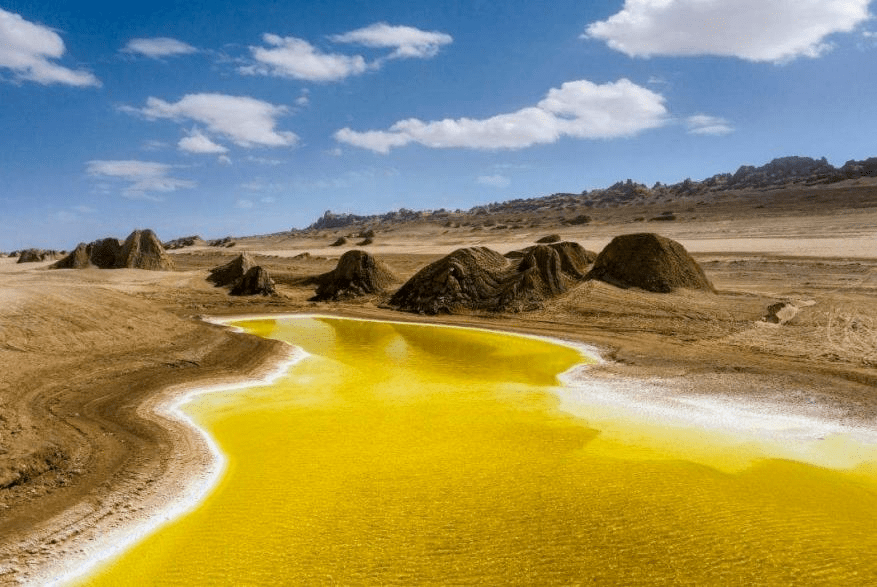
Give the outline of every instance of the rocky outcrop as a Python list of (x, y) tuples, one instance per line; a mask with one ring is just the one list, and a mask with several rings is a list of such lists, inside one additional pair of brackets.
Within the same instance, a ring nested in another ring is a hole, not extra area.
[(638, 288), (653, 292), (668, 293), (680, 288), (703, 290), (713, 292), (713, 287), (698, 264), (678, 242), (653, 233), (641, 233), (618, 236), (614, 238), (597, 257), (586, 278), (599, 280), (621, 288)]
[(339, 237), (339, 238), (329, 245), (329, 246), (336, 247), (342, 246), (347, 244), (348, 242), (347, 238), (343, 237)]
[(166, 250), (172, 250), (194, 246), (202, 246), (207, 245), (207, 242), (198, 235), (194, 235), (192, 236), (183, 237), (165, 242), (163, 245)]
[(232, 286), (242, 279), (247, 272), (256, 265), (249, 253), (243, 253), (225, 264), (210, 269), (207, 281), (213, 283), (217, 286)]
[(485, 247), (477, 247), (460, 249), (422, 269), (400, 288), (388, 303), (398, 309), (428, 314), (455, 313), (476, 310), (501, 312), (508, 311), (524, 311), (539, 308), (546, 301), (565, 292), (582, 277), (581, 262), (576, 243), (567, 246), (538, 245), (520, 252), (522, 257), (511, 259)]
[(334, 270), (318, 277), (318, 285), (315, 296), (311, 299), (315, 301), (337, 300), (384, 292), (393, 283), (398, 280), (390, 269), (384, 263), (365, 251), (351, 250), (343, 254)]
[(119, 262), (122, 267), (150, 270), (158, 270), (163, 271), (175, 269), (173, 261), (166, 252), (161, 242), (151, 229), (133, 231), (124, 242), (121, 249), (121, 255)]
[(68, 255), (54, 264), (51, 268), (66, 269), (83, 269), (92, 266), (90, 259), (88, 244), (84, 243), (79, 243), (75, 249)]
[(17, 263), (23, 263), (40, 262), (55, 259), (59, 253), (54, 250), (49, 250), (30, 248), (32, 249), (26, 249), (18, 252), (18, 259)]
[(552, 234), (541, 237), (534, 242), (541, 244), (547, 244), (559, 242), (562, 240), (561, 236), (558, 234)]
[(174, 270), (174, 263), (166, 252), (160, 240), (150, 229), (133, 231), (123, 243), (114, 238), (107, 238), (95, 241), (89, 244), (81, 243), (67, 256), (50, 267), (55, 269), (74, 268), (80, 269), (93, 266), (103, 269), (130, 268), (152, 270)]
[(243, 276), (232, 288), (229, 294), (237, 296), (258, 295), (266, 296), (275, 294), (275, 282), (270, 277), (268, 271), (260, 266), (256, 266), (250, 268)]

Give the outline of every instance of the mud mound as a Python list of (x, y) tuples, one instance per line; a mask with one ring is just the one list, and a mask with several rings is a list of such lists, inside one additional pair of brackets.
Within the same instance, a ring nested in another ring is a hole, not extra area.
[(262, 295), (266, 296), (275, 294), (275, 282), (270, 277), (269, 272), (260, 266), (256, 266), (250, 268), (243, 276), (233, 287), (230, 292), (231, 295), (239, 296), (252, 295)]
[(157, 236), (150, 230), (134, 230), (123, 244), (115, 238), (107, 238), (94, 241), (89, 244), (80, 243), (73, 252), (50, 267), (56, 269), (72, 268), (79, 269), (94, 266), (102, 269), (129, 268), (152, 270), (174, 270), (174, 265)]
[(679, 288), (683, 288), (714, 291), (713, 287), (698, 264), (678, 242), (652, 233), (639, 233), (615, 237), (598, 256), (591, 271), (587, 274), (586, 279), (596, 279), (621, 288), (629, 288), (634, 287), (653, 292), (667, 293)]
[(218, 286), (222, 286), (235, 285), (256, 264), (248, 253), (243, 253), (228, 263), (209, 270), (209, 275), (206, 280)]
[(17, 264), (18, 263), (40, 262), (57, 258), (58, 252), (53, 250), (33, 249), (27, 249), (19, 252)]
[(356, 245), (359, 246), (367, 246), (373, 244), (374, 240), (370, 237), (366, 237)]
[(51, 268), (66, 269), (80, 269), (92, 266), (90, 259), (90, 256), (87, 243), (79, 243), (75, 249), (68, 255), (51, 266)]
[(193, 246), (200, 246), (207, 245), (207, 242), (201, 237), (197, 235), (183, 237), (165, 242), (163, 245), (166, 250), (173, 250)]
[(329, 245), (335, 247), (344, 245), (348, 242), (347, 238), (343, 237), (339, 237), (337, 240)]
[[(597, 257), (596, 253), (587, 250), (577, 243), (569, 241), (553, 243), (546, 245), (555, 250), (561, 258), (561, 271), (577, 279), (583, 278), (587, 272), (590, 265), (593, 264)], [(543, 245), (536, 245), (520, 250), (514, 251), (510, 251), (504, 255), (507, 259), (524, 259), (530, 252)]]
[(391, 299), (390, 305), (399, 309), (429, 314), (446, 313), (457, 313), (469, 310), (504, 311), (519, 311), (537, 309), (543, 302), (564, 292), (582, 276), (564, 272), (562, 255), (555, 247), (540, 245), (528, 249), (519, 260), (511, 260), (490, 249), (483, 247), (460, 249), (424, 268), (403, 285)]
[(117, 263), (122, 267), (150, 270), (173, 270), (175, 267), (173, 262), (166, 252), (161, 242), (152, 230), (148, 229), (142, 230), (137, 229), (130, 234), (122, 246), (121, 255)]
[(543, 244), (547, 244), (559, 242), (562, 240), (560, 235), (556, 234), (551, 234), (540, 238), (535, 241), (536, 243)]
[(112, 238), (107, 238), (95, 241), (89, 245), (89, 256), (91, 263), (100, 268), (115, 268), (119, 266), (118, 264), (122, 254), (122, 246), (118, 239)]
[(316, 295), (311, 299), (315, 301), (335, 300), (360, 296), (384, 291), (397, 279), (391, 270), (382, 262), (367, 252), (358, 250), (352, 250), (343, 254), (334, 270), (319, 277)]

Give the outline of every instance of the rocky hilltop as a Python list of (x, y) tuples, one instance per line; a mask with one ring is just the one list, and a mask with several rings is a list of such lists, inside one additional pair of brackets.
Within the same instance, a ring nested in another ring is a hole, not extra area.
[[(650, 187), (632, 180), (620, 181), (607, 188), (575, 193), (557, 193), (545, 196), (514, 200), (474, 207), (468, 210), (445, 210), (415, 211), (404, 208), (383, 214), (366, 216), (328, 211), (305, 230), (326, 230), (355, 226), (402, 223), (424, 219), (450, 222), (463, 216), (479, 216), (496, 214), (537, 212), (548, 208), (569, 207), (602, 208), (632, 204), (641, 204), (679, 198), (701, 197), (708, 200), (711, 195), (744, 190), (753, 191), (778, 189), (797, 186), (825, 185), (862, 178), (877, 178), (877, 156), (860, 161), (850, 160), (837, 169), (824, 158), (816, 159), (808, 157), (790, 156), (775, 159), (759, 167), (744, 164), (733, 173), (721, 173), (699, 181), (690, 179), (674, 184), (657, 183)], [(583, 224), (588, 222), (587, 216), (582, 216), (580, 221), (568, 220), (572, 224)], [(668, 215), (664, 220), (674, 219)]]

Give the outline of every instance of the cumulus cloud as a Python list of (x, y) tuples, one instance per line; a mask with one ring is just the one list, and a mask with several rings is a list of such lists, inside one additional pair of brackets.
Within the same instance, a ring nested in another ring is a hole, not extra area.
[(500, 188), (507, 187), (510, 183), (509, 178), (498, 174), (486, 175), (479, 176), (476, 180), (478, 184), (483, 185)]
[(685, 122), (689, 134), (706, 135), (723, 135), (731, 133), (734, 129), (726, 119), (702, 114), (697, 114), (687, 118)]
[(159, 192), (163, 193), (172, 192), (182, 188), (191, 188), (197, 185), (193, 181), (176, 178), (169, 176), (175, 166), (154, 162), (135, 160), (92, 160), (87, 163), (87, 173), (93, 177), (114, 179), (129, 183), (122, 192), (125, 197), (137, 199), (157, 199), (150, 193)]
[(833, 33), (849, 32), (869, 18), (868, 0), (748, 0), (626, 0), (622, 10), (605, 20), (588, 25), (583, 36), (606, 41), (609, 47), (632, 57), (710, 55), (735, 57), (756, 62), (784, 62), (801, 56), (817, 57), (831, 47), (825, 39)]
[(662, 126), (667, 122), (668, 115), (663, 96), (637, 85), (626, 79), (599, 85), (586, 80), (567, 82), (559, 88), (552, 88), (538, 105), (484, 119), (465, 118), (426, 122), (413, 118), (397, 122), (385, 131), (371, 131), (359, 132), (345, 127), (334, 134), (337, 141), (387, 154), (391, 148), (416, 143), (433, 148), (514, 149), (555, 142), (565, 136), (584, 139), (604, 139), (631, 136), (645, 130)]
[[(168, 119), (178, 121), (190, 120), (203, 124), (210, 133), (225, 137), (240, 146), (249, 148), (255, 146), (278, 147), (294, 145), (299, 138), (292, 132), (276, 130), (277, 119), (288, 112), (287, 108), (245, 96), (235, 96), (213, 93), (187, 94), (175, 104), (153, 97), (148, 98), (145, 108), (122, 107), (124, 111), (141, 115), (149, 119)], [(180, 148), (184, 148), (181, 140)]]
[(450, 35), (435, 31), (424, 31), (410, 26), (393, 26), (382, 22), (342, 34), (330, 37), (334, 42), (357, 44), (372, 48), (394, 48), (395, 50), (388, 58), (426, 58), (436, 56), (441, 46), (449, 44), (454, 40)]
[(65, 54), (65, 45), (60, 36), (50, 28), (24, 20), (20, 15), (0, 9), (0, 68), (12, 70), (13, 79), (20, 81), (31, 81), (45, 85), (54, 84), (61, 84), (79, 87), (100, 86), (101, 82), (91, 73), (83, 70), (73, 70), (52, 62)]
[[(322, 51), (306, 40), (295, 37), (284, 37), (266, 32), (262, 37), (264, 46), (250, 46), (250, 52), (255, 62), (238, 68), (242, 74), (267, 75), (317, 82), (334, 82), (380, 68), (387, 59), (418, 58), (427, 58), (435, 56), (441, 47), (454, 41), (451, 36), (437, 31), (424, 31), (410, 26), (392, 26), (386, 23), (376, 23), (365, 27), (329, 37), (335, 43), (353, 44), (376, 49), (394, 49), (390, 54), (368, 62), (363, 56)], [(299, 98), (300, 105), (307, 105), (308, 98), (306, 93)]]
[(228, 152), (228, 149), (214, 142), (200, 131), (194, 128), (188, 136), (184, 137), (177, 143), (180, 150), (192, 153), (221, 154)]
[(263, 40), (269, 47), (250, 47), (251, 54), (258, 63), (239, 68), (240, 73), (270, 75), (317, 82), (325, 82), (336, 81), (365, 72), (368, 68), (365, 59), (358, 55), (351, 56), (335, 53), (323, 53), (305, 40), (294, 37), (283, 37), (273, 34), (263, 34)]
[(196, 53), (198, 49), (184, 42), (172, 38), (162, 37), (155, 38), (139, 38), (131, 39), (122, 50), (122, 52), (143, 55), (155, 59), (166, 57)]

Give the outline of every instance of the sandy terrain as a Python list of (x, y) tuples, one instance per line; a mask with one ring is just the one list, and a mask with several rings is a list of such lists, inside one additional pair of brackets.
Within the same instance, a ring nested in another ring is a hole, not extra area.
[[(531, 244), (538, 237), (554, 231), (597, 252), (616, 234), (649, 230), (680, 240), (701, 264), (719, 293), (652, 294), (588, 281), (532, 312), (428, 317), (383, 309), (387, 296), (372, 296), (349, 302), (313, 303), (308, 278), (332, 269), (339, 255), (353, 246), (329, 247), (333, 239), (348, 233), (342, 229), (301, 236), (278, 235), (237, 239), (235, 248), (191, 247), (172, 252), (179, 271), (103, 270), (47, 270), (48, 263), (15, 264), (13, 259), (0, 259), (0, 507), (0, 584), (34, 580), (61, 561), (78, 561), (92, 553), (104, 532), (146, 518), (191, 489), (193, 480), (210, 473), (212, 457), (204, 439), (185, 424), (155, 410), (184, 390), (263, 376), (290, 354), (286, 345), (232, 332), (198, 317), (303, 312), (467, 325), (544, 335), (595, 345), (608, 361), (589, 370), (591, 376), (663, 382), (664, 392), (692, 398), (729, 398), (756, 411), (770, 405), (776, 413), (822, 418), (835, 424), (875, 428), (877, 406), (877, 207), (867, 206), (811, 210), (750, 208), (748, 213), (732, 201), (707, 213), (693, 212), (674, 223), (642, 223), (630, 219), (643, 211), (596, 211), (591, 226), (561, 226), (538, 220), (518, 229), (491, 230), (418, 223), (380, 230), (369, 249), (405, 280), (423, 266), (460, 246), (485, 245), (503, 252)], [(208, 270), (244, 250), (250, 251), (278, 282), (278, 297), (236, 298), (204, 281)], [(798, 313), (784, 325), (763, 322), (769, 305), (787, 301)], [(292, 258), (307, 250), (311, 258)]]

